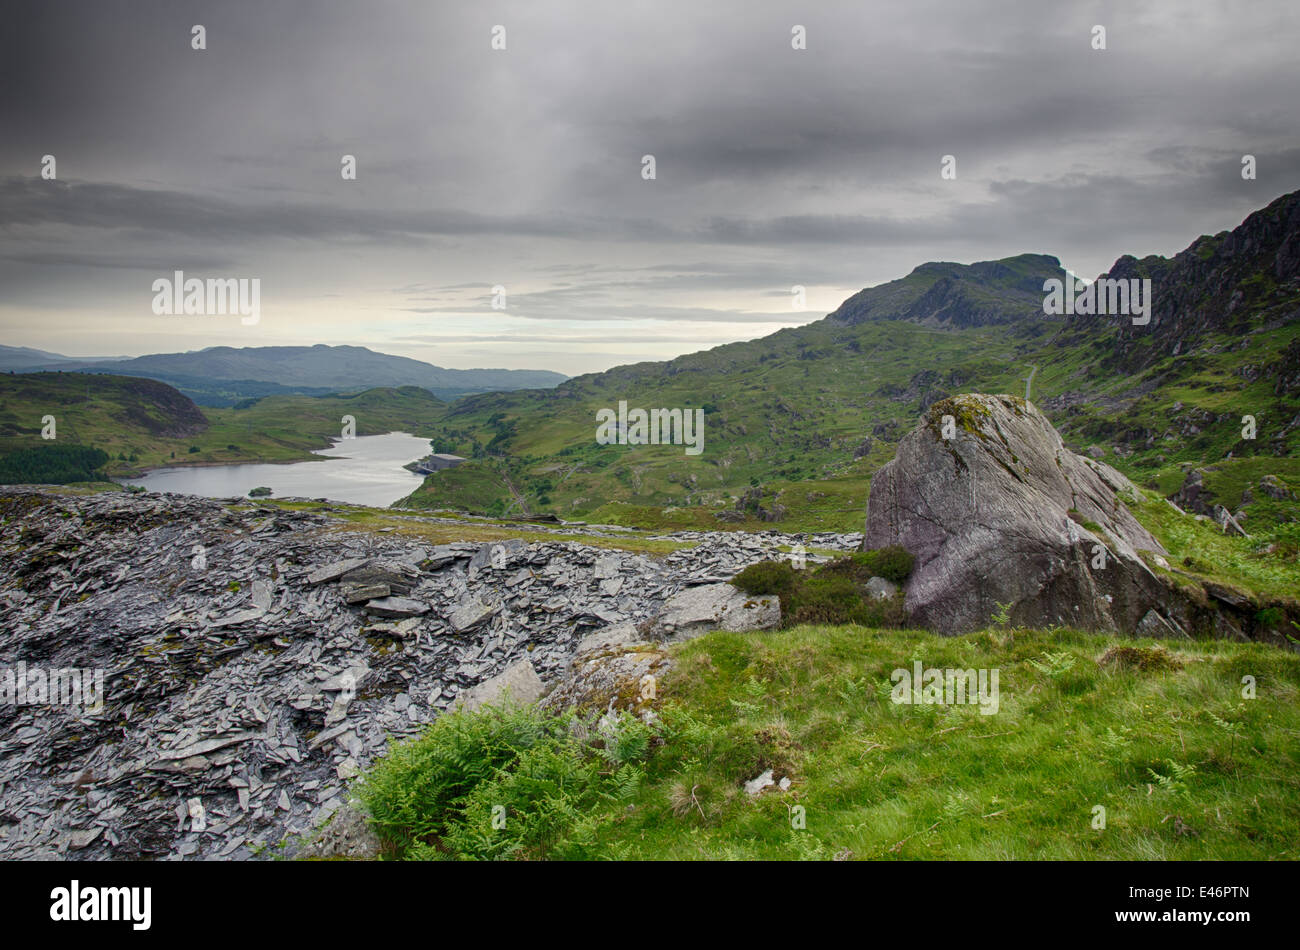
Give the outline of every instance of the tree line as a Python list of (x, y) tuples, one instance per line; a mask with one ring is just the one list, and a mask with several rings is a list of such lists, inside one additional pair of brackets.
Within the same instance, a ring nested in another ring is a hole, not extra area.
[(0, 483), (9, 484), (33, 483), (38, 484), (64, 484), (72, 482), (105, 480), (102, 469), (110, 457), (101, 449), (78, 445), (44, 445), (14, 451), (0, 456)]

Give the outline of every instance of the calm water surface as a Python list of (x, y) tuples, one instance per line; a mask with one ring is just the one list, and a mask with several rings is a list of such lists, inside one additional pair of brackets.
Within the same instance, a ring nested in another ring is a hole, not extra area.
[(423, 477), (406, 470), (401, 466), (430, 454), (429, 441), (406, 433), (394, 432), (385, 435), (336, 440), (331, 448), (314, 452), (323, 460), (281, 464), (240, 464), (193, 468), (166, 468), (153, 471), (141, 478), (124, 480), (126, 484), (139, 485), (151, 491), (184, 493), (219, 498), (242, 496), (255, 487), (264, 486), (273, 489), (272, 497), (297, 496), (384, 507), (408, 495), (422, 483)]

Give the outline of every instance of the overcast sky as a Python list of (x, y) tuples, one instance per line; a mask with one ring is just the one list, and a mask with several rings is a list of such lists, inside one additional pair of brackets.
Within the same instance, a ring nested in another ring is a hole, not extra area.
[[(1055, 254), (1074, 272), (1092, 278), (1124, 253), (1169, 255), (1300, 186), (1300, 2), (1089, 2), (812, 2), (625, 0), (499, 2), (36, 0), (9, 5), (0, 47), (0, 342), (81, 356), (183, 351), (214, 345), (357, 344), (450, 367), (546, 368), (572, 374), (690, 352), (820, 318), (860, 288), (899, 277), (926, 260), (980, 261), (1028, 251)], [(188, 276), (260, 278), (261, 322), (247, 327), (235, 316), (154, 316), (152, 282), (179, 269)], [(1257, 156), (1258, 180), (1242, 181), (1241, 155)], [(940, 178), (941, 156), (956, 156), (956, 181)], [(357, 180), (342, 180), (342, 155), (356, 155)], [(792, 308), (792, 285), (807, 287), (807, 311)], [(192, 25), (206, 27), (206, 50), (191, 49)], [(43, 155), (56, 157), (56, 180), (40, 177)], [(1106, 51), (1091, 49), (1095, 24), (1106, 26)], [(492, 309), (492, 286), (506, 287), (506, 310)], [(505, 26), (506, 50), (492, 49), (493, 26)], [(805, 27), (807, 49), (792, 49), (793, 26)], [(645, 154), (655, 156), (655, 180), (641, 177)]]

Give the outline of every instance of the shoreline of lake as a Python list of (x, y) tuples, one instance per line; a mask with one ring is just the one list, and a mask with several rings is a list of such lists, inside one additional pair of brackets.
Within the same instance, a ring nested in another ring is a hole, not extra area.
[[(374, 507), (388, 507), (411, 494), (423, 483), (423, 477), (404, 467), (430, 454), (429, 441), (405, 432), (392, 432), (384, 434), (332, 440), (330, 445), (311, 452), (310, 458), (256, 462), (183, 462), (151, 469), (140, 475), (118, 477), (117, 481), (124, 486), (138, 486), (150, 491), (166, 491), (212, 498), (249, 497), (248, 493), (259, 486), (272, 488), (271, 498), (294, 497), (319, 498)], [(331, 466), (319, 466), (318, 462), (333, 462)], [(310, 464), (310, 469), (293, 468)]]

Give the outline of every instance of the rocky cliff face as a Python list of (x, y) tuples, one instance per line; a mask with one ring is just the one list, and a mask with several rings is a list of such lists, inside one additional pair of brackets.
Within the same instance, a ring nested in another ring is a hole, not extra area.
[[(1170, 355), (1190, 352), (1204, 335), (1215, 332), (1244, 334), (1259, 326), (1280, 326), (1300, 318), (1300, 192), (1292, 192), (1249, 215), (1237, 228), (1211, 236), (1205, 234), (1172, 258), (1150, 256), (1140, 259), (1125, 254), (1102, 277), (1117, 279), (1151, 279), (1153, 307), (1149, 326), (1136, 326), (1112, 316), (1072, 317), (1073, 328), (1060, 336), (1061, 342), (1076, 341), (1106, 323), (1118, 323), (1119, 344), (1104, 365), (1117, 371), (1144, 368)], [(1136, 345), (1152, 337), (1155, 345)]]
[(1138, 552), (1164, 553), (1159, 543), (1135, 519), (1123, 501), (1136, 491), (1128, 479), (1108, 466), (1068, 451), (1047, 419), (1025, 400), (1009, 396), (963, 395), (932, 404), (921, 424), (901, 441), (897, 455), (874, 476), (869, 495), (864, 548), (901, 545), (916, 557), (916, 566), (906, 586), (906, 607), (911, 622), (947, 633), (961, 633), (987, 625), (1002, 604), (1009, 604), (1012, 621), (1035, 626), (1058, 624), (1093, 630), (1133, 633), (1152, 609), (1162, 613), (1167, 590)]

